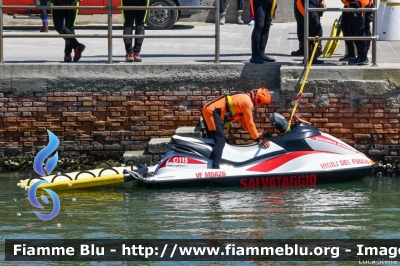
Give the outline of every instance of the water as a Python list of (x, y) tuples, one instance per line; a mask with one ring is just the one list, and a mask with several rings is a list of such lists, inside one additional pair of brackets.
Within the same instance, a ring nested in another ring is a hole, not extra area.
[[(18, 174), (0, 173), (0, 179), (2, 183), (0, 196), (1, 220), (0, 226), (1, 240), (0, 259), (4, 261), (4, 240), (13, 238), (82, 239), (104, 238), (111, 239), (220, 239), (225, 238), (242, 239), (355, 239), (400, 238), (400, 179), (396, 177), (368, 177), (354, 182), (324, 185), (320, 185), (315, 188), (245, 190), (238, 188), (216, 189), (185, 189), (151, 190), (123, 186), (96, 188), (88, 190), (76, 190), (57, 193), (61, 201), (61, 210), (58, 216), (49, 221), (40, 221), (33, 212), (35, 208), (29, 202), (26, 192), (16, 186), (19, 179)], [(47, 209), (47, 213), (51, 211), (52, 206)], [(156, 265), (165, 264), (159, 261)]]

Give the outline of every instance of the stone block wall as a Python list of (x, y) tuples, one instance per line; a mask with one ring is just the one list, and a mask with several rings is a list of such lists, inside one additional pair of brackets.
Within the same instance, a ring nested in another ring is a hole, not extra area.
[[(47, 129), (51, 131), (60, 139), (59, 149), (61, 157), (82, 154), (115, 156), (130, 150), (145, 150), (150, 139), (162, 137), (170, 137), (179, 126), (198, 126), (201, 113), (201, 108), (205, 102), (221, 94), (221, 92), (209, 90), (199, 91), (139, 91), (133, 90), (117, 92), (40, 92), (25, 96), (17, 96), (11, 93), (0, 93), (0, 155), (8, 157), (23, 154), (34, 154), (48, 143)], [(297, 114), (311, 122), (322, 131), (330, 134), (340, 139), (366, 154), (391, 159), (399, 156), (399, 106), (391, 102), (391, 107), (383, 96), (364, 96), (354, 103), (348, 93), (330, 93), (321, 96), (317, 93), (304, 93)], [(258, 108), (255, 120), (257, 128), (272, 133), (277, 133), (270, 125), (266, 114), (276, 111), (289, 118), (294, 98), (275, 92), (273, 103), (266, 108)], [(234, 123), (230, 141), (238, 145), (252, 142), (250, 135), (240, 127), (239, 123)], [(399, 102), (399, 98), (392, 98), (393, 101)]]
[[(250, 64), (212, 64), (142, 65), (136, 68), (129, 65), (38, 65), (20, 64), (0, 66), (0, 158), (11, 158), (22, 155), (33, 156), (48, 143), (47, 129), (51, 131), (60, 139), (60, 156), (101, 155), (115, 158), (127, 151), (145, 150), (150, 139), (171, 136), (179, 126), (196, 126), (199, 122), (201, 108), (205, 102), (225, 92), (249, 91), (261, 87), (267, 87), (273, 94), (273, 102), (266, 108), (258, 108), (255, 120), (258, 129), (274, 133), (275, 129), (270, 126), (266, 113), (278, 112), (289, 118), (302, 77), (303, 67), (285, 67), (275, 64), (254, 65)], [(350, 68), (346, 66), (315, 68), (309, 75), (297, 114), (313, 123), (321, 130), (341, 139), (374, 159), (399, 161), (399, 148), (400, 90), (399, 69), (371, 68)], [(230, 142), (238, 144), (252, 142), (249, 135), (235, 122)]]

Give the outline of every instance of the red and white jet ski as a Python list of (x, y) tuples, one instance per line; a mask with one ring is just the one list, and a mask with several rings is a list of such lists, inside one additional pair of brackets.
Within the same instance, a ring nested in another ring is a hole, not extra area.
[(136, 171), (126, 171), (125, 174), (130, 174), (132, 179), (136, 179), (142, 184), (149, 188), (186, 187), (212, 187), (219, 186), (288, 188), (295, 187), (309, 187), (324, 183), (334, 183), (352, 180), (369, 175), (373, 168), (374, 162), (360, 152), (336, 138), (320, 131), (312, 125), (300, 124), (295, 126), (286, 135), (270, 138), (270, 147), (265, 150), (255, 143), (250, 145), (232, 145), (226, 144), (223, 152), (220, 169), (211, 169), (212, 162), (209, 158), (214, 144), (212, 139), (184, 137), (173, 135), (170, 143), (166, 144), (172, 151), (168, 152), (159, 164), (148, 168), (144, 167)]

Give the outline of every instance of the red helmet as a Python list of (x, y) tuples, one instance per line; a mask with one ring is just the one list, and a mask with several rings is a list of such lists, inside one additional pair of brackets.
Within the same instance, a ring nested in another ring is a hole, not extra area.
[(255, 105), (270, 104), (271, 100), (271, 95), (267, 89), (265, 88), (259, 88), (258, 90), (254, 90), (250, 93), (252, 101)]

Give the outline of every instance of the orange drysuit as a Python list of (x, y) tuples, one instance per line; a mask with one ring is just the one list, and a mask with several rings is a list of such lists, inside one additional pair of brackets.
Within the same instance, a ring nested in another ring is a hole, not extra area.
[[(250, 133), (252, 138), (255, 140), (259, 138), (259, 134), (253, 121), (253, 117), (252, 112), (253, 108), (253, 104), (249, 95), (248, 94), (240, 93), (231, 96), (234, 109), (236, 113), (235, 118), (239, 118), (239, 121), (243, 128)], [(223, 120), (227, 111), (227, 102), (226, 97), (222, 97), (222, 98), (211, 101), (204, 106), (202, 110), (202, 113), (206, 123), (209, 131), (213, 131), (217, 130), (215, 124), (213, 113), (215, 109), (220, 109), (220, 115), (221, 121)]]

